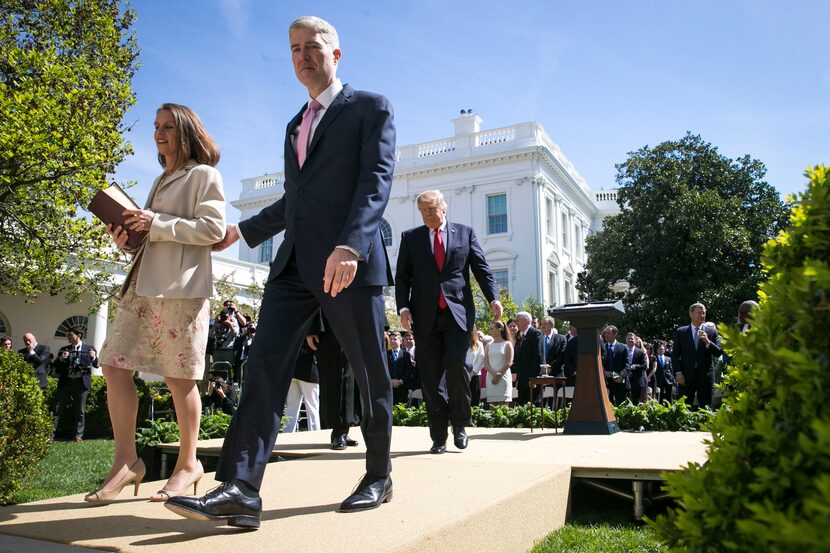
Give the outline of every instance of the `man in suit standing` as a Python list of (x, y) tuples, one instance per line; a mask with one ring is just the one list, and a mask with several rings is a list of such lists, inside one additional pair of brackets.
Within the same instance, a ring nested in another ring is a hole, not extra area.
[(565, 336), (557, 333), (554, 328), (555, 324), (553, 317), (545, 316), (540, 321), (541, 338), (539, 342), (542, 354), (543, 363), (550, 366), (549, 376), (559, 376), (563, 370), (565, 359), (565, 353), (567, 342)]
[(390, 447), (392, 394), (387, 370), (383, 331), (385, 319), (382, 286), (390, 284), (391, 272), (379, 227), (390, 194), (395, 156), (395, 135), (392, 106), (385, 97), (343, 85), (335, 74), (341, 57), (338, 34), (332, 25), (317, 17), (300, 17), (289, 25), (289, 42), (295, 74), (308, 91), (308, 102), (287, 126), (284, 150), (284, 196), (238, 226), (229, 225), (224, 239), (213, 247), (220, 252), (242, 237), (250, 248), (285, 230), (265, 287), (257, 330), (247, 363), (245, 392), (228, 432), (218, 463), (216, 477), (223, 484), (201, 498), (171, 498), (166, 505), (177, 514), (198, 520), (226, 521), (231, 526), (259, 528), (262, 507), (259, 488), (276, 439), (289, 384), (301, 345), (305, 342), (311, 322), (320, 307), (335, 332), (355, 373), (363, 405), (362, 429), (366, 447), (366, 473), (354, 491), (338, 508), (342, 513), (374, 508), (392, 499)]
[(616, 326), (610, 324), (603, 332), (603, 348), (602, 361), (604, 374), (609, 393), (614, 404), (619, 405), (625, 401), (629, 387), (629, 381), (630, 363), (626, 346), (621, 343), (617, 342), (618, 330)]
[(671, 363), (671, 358), (666, 355), (665, 344), (661, 342), (657, 346), (655, 361), (655, 371), (656, 387), (660, 390), (659, 395), (661, 402), (671, 402), (672, 398), (672, 392), (673, 388), (676, 384)]
[(417, 205), (425, 225), (403, 232), (397, 262), (395, 285), (396, 301), (402, 324), (407, 331), (417, 333), (418, 354), (417, 365), (421, 378), (421, 387), (426, 404), (432, 442), (431, 453), (438, 454), (445, 452), (448, 423), (452, 423), (455, 446), (460, 450), (468, 447), (465, 427), (471, 423), (471, 395), (468, 375), (464, 364), (475, 320), (474, 302), (469, 280), (472, 272), (491, 307), (495, 320), (500, 319), (502, 311), (494, 278), (473, 230), (468, 226), (447, 222), (446, 217), (447, 204), (439, 190), (428, 190), (418, 196)]
[(419, 380), (415, 373), (416, 369), (412, 364), (411, 359), (408, 352), (401, 347), (402, 340), (400, 332), (392, 331), (388, 333), (391, 348), (387, 351), (390, 376), (393, 389), (394, 403), (407, 403), (409, 390), (420, 388)]
[(57, 397), (52, 435), (53, 440), (62, 414), (65, 410), (66, 404), (71, 395), (75, 411), (75, 431), (74, 442), (82, 442), (85, 426), (85, 412), (90, 384), (91, 371), (93, 367), (98, 367), (98, 359), (96, 349), (82, 342), (84, 335), (83, 329), (79, 327), (74, 327), (66, 333), (69, 344), (60, 349), (54, 364), (58, 378)]
[(648, 362), (645, 350), (641, 348), (636, 347), (636, 334), (630, 331), (626, 336), (626, 349), (629, 365), (629, 397), (634, 405), (639, 404), (644, 385), (647, 386), (647, 381), (643, 382), (648, 368)]
[(566, 386), (570, 387), (575, 386), (578, 363), (578, 341), (577, 330), (575, 326), (571, 325), (569, 332), (566, 338), (567, 342), (564, 358), (564, 375), (566, 378)]
[(706, 307), (701, 303), (694, 303), (689, 308), (690, 325), (679, 327), (676, 331), (672, 353), (672, 365), (674, 369), (680, 395), (685, 395), (687, 404), (693, 406), (696, 398), (699, 408), (712, 406), (714, 379), (714, 360), (721, 355), (721, 339), (714, 324), (706, 324)]
[[(518, 392), (517, 403), (521, 405), (531, 401), (529, 389), (529, 378), (540, 375), (540, 366), (543, 362), (542, 351), (542, 336), (539, 330), (531, 326), (532, 317), (529, 312), (521, 311), (516, 314), (515, 319), (518, 329), (516, 340), (513, 368), (517, 375), (517, 386)], [(537, 389), (536, 393), (537, 397), (533, 398), (533, 403), (540, 401), (541, 389)]]
[(25, 361), (33, 367), (34, 372), (34, 376), (38, 379), (41, 389), (45, 389), (48, 385), (47, 376), (47, 367), (49, 362), (50, 352), (50, 347), (38, 343), (36, 337), (31, 333), (25, 333), (23, 339), (25, 347), (18, 351), (24, 357)]

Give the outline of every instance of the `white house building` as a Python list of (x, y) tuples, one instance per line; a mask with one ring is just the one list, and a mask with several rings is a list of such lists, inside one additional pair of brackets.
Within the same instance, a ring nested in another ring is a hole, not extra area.
[[(541, 124), (533, 122), (481, 132), (482, 118), (468, 110), (462, 110), (461, 116), (453, 120), (454, 136), (425, 143), (398, 147), (396, 154), (396, 164), (390, 200), (382, 224), (382, 231), (394, 272), (401, 231), (423, 224), (416, 205), (416, 196), (424, 190), (437, 189), (442, 191), (447, 202), (449, 220), (471, 226), (475, 230), (500, 287), (508, 289), (517, 301), (533, 296), (547, 307), (577, 301), (576, 276), (585, 266), (585, 238), (601, 229), (603, 217), (618, 212), (615, 191), (592, 191), (558, 146), (545, 132)], [(283, 195), (284, 173), (273, 173), (243, 180), (242, 194), (232, 205), (241, 211), (241, 219), (247, 219)], [(240, 243), (239, 259), (252, 263), (266, 263), (271, 260), (281, 240), (280, 235), (253, 249)]]
[[(453, 122), (454, 134), (448, 138), (398, 148), (391, 197), (382, 224), (383, 236), (394, 271), (401, 231), (423, 224), (415, 202), (418, 193), (430, 189), (440, 189), (448, 203), (448, 219), (474, 228), (499, 285), (509, 290), (518, 303), (531, 295), (547, 307), (577, 301), (576, 278), (586, 262), (585, 237), (601, 229), (603, 217), (617, 212), (616, 191), (592, 191), (557, 145), (536, 121), (481, 132), (482, 119), (465, 109)], [(54, 351), (66, 344), (65, 331), (76, 323), (88, 328), (86, 342), (100, 348), (106, 335), (109, 305), (105, 304), (91, 316), (89, 302), (67, 304), (62, 297), (43, 296), (31, 304), (18, 297), (0, 295), (0, 334), (12, 337), (15, 349), (23, 347), (22, 335), (30, 331)], [(213, 255), (214, 279), (224, 278), (237, 287), (242, 298), (251, 283), (264, 284), (270, 262), (283, 236), (277, 236), (252, 250), (240, 241), (238, 260)], [(283, 195), (284, 174), (274, 173), (243, 180), (240, 198), (231, 204), (241, 211), (241, 220), (250, 217)], [(117, 270), (113, 277), (116, 283), (122, 282), (125, 275)]]

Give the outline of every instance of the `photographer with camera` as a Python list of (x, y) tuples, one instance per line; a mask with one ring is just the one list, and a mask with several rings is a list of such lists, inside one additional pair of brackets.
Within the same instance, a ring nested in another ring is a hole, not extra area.
[[(232, 367), (234, 360), (234, 344), (239, 334), (239, 326), (235, 311), (231, 312), (224, 308), (216, 318), (213, 330), (213, 340), (214, 344), (213, 355), (213, 362), (228, 362)], [(233, 302), (224, 302), (227, 304), (233, 305)]]
[(220, 376), (212, 377), (207, 392), (202, 398), (203, 413), (207, 415), (220, 410), (229, 415), (234, 415), (236, 408), (234, 402), (230, 394), (227, 382)]
[(92, 368), (98, 366), (98, 358), (95, 348), (82, 342), (85, 333), (81, 327), (74, 327), (67, 332), (68, 345), (61, 348), (54, 362), (55, 372), (58, 378), (57, 397), (52, 435), (53, 440), (68, 399), (72, 397), (75, 410), (75, 442), (81, 442), (83, 437), (85, 422), (85, 411)]
[(256, 327), (252, 324), (248, 324), (243, 331), (235, 341), (233, 346), (234, 358), (234, 368), (232, 380), (236, 383), (241, 383), (242, 364), (247, 360), (251, 346), (256, 335)]

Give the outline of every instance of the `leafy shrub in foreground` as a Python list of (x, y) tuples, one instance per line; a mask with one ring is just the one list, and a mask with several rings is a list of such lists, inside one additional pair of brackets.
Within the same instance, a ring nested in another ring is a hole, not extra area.
[(18, 353), (2, 351), (0, 355), (0, 504), (5, 504), (11, 501), (24, 478), (34, 471), (47, 452), (49, 435), (52, 427), (52, 419), (30, 365)]
[(690, 464), (686, 471), (667, 476), (668, 490), (678, 504), (653, 524), (661, 537), (676, 551), (830, 551), (826, 531), (830, 524), (830, 332), (830, 171), (821, 165), (806, 173), (811, 180), (805, 193), (794, 198), (789, 230), (766, 245), (763, 261), (769, 280), (760, 287), (760, 309), (753, 314), (751, 331), (743, 336), (734, 328), (720, 327), (733, 362), (724, 403), (712, 424), (713, 436), (706, 465)]

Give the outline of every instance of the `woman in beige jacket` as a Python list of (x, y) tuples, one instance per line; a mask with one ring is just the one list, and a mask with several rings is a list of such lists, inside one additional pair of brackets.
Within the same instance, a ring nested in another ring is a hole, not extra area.
[[(100, 360), (107, 383), (108, 404), (115, 440), (115, 456), (112, 469), (101, 489), (86, 496), (87, 502), (109, 502), (127, 485), (133, 482), (136, 494), (146, 469), (136, 453), (135, 428), (138, 401), (133, 379), (135, 371), (162, 375), (172, 393), (180, 430), (180, 453), (173, 473), (163, 489), (151, 497), (151, 501), (161, 501), (186, 493), (191, 486), (195, 489), (204, 471), (195, 454), (200, 419), (201, 403), (196, 383), (202, 377), (209, 324), (209, 299), (213, 294), (211, 245), (223, 239), (226, 227), (225, 204), (221, 175), (214, 167), (219, 159), (219, 150), (195, 113), (187, 107), (175, 104), (163, 104), (157, 111), (154, 136), (163, 173), (154, 183), (144, 210), (126, 210), (125, 228), (149, 233), (133, 254), (133, 260), (123, 287), (117, 313), (100, 353)], [(127, 231), (121, 227), (107, 229), (119, 248), (126, 249)]]

